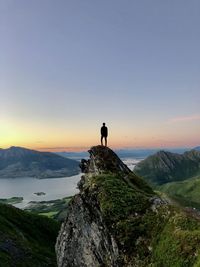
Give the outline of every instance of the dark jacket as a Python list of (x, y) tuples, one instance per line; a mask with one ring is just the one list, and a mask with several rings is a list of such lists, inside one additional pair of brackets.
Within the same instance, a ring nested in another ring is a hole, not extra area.
[(108, 136), (108, 128), (106, 126), (102, 126), (101, 129), (101, 136), (106, 137)]

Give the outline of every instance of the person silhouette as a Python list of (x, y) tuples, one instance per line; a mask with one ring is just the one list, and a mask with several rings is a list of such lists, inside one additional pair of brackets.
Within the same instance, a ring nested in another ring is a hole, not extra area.
[(105, 123), (103, 123), (103, 126), (101, 128), (101, 144), (103, 147), (103, 139), (105, 139), (105, 146), (107, 146), (107, 139), (108, 133), (108, 129), (105, 125)]

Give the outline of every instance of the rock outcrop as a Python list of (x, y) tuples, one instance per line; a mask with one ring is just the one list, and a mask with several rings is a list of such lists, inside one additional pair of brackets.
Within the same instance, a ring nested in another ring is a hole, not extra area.
[[(146, 266), (163, 266), (167, 267), (176, 266), (193, 266), (193, 263), (198, 261), (198, 252), (200, 248), (200, 223), (196, 219), (187, 217), (188, 215), (170, 206), (153, 192), (151, 188), (139, 177), (129, 170), (127, 166), (121, 161), (113, 151), (106, 147), (100, 146), (95, 146), (90, 149), (90, 160), (82, 160), (81, 167), (85, 173), (78, 185), (81, 192), (74, 197), (69, 205), (68, 214), (60, 230), (56, 245), (56, 250), (58, 267), (95, 267), (106, 266), (110, 267), (133, 266), (139, 267)], [(194, 230), (196, 239), (192, 238)], [(179, 251), (183, 252), (179, 256)]]

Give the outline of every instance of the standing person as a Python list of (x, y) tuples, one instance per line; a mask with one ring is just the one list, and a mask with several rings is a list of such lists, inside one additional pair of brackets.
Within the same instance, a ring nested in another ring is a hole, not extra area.
[(101, 144), (103, 147), (103, 137), (105, 140), (105, 146), (107, 146), (107, 139), (108, 133), (108, 129), (105, 125), (105, 123), (103, 123), (103, 126), (101, 128)]

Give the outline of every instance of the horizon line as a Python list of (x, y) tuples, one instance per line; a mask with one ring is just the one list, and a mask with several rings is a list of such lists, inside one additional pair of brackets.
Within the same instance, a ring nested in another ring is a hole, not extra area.
[[(57, 147), (59, 146), (53, 147), (36, 147), (30, 146), (32, 147), (27, 146), (11, 145), (11, 146), (4, 148), (0, 148), (1, 149), (8, 149), (12, 147), (19, 147), (24, 148), (41, 151), (46, 152), (44, 151), (51, 152), (86, 152), (93, 146), (87, 146), (89, 147), (83, 146), (74, 146), (67, 146)], [(188, 146), (184, 145), (186, 146), (150, 146), (152, 147), (144, 146), (135, 146), (137, 147), (131, 146), (127, 146), (121, 147), (111, 146), (110, 148), (114, 150), (143, 150), (148, 149), (146, 150), (157, 149), (192, 149), (196, 147), (197, 146)]]

